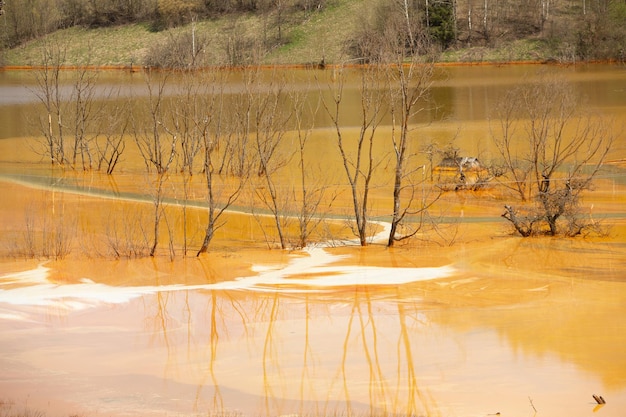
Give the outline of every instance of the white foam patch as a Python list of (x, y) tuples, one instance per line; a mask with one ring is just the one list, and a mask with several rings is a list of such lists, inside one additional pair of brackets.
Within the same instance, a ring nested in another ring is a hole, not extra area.
[(0, 320), (11, 321), (29, 321), (29, 319), (22, 314), (10, 312), (0, 312)]
[[(423, 268), (409, 268), (346, 266), (330, 265), (344, 257), (329, 254), (322, 248), (312, 248), (307, 250), (308, 256), (296, 256), (287, 266), (270, 268), (260, 266), (253, 269), (259, 274), (254, 276), (216, 283), (195, 285), (131, 286), (112, 286), (94, 282), (86, 277), (76, 284), (54, 284), (47, 279), (49, 269), (42, 265), (35, 269), (18, 273), (7, 274), (0, 276), (0, 303), (27, 306), (46, 306), (69, 310), (79, 310), (104, 303), (115, 304), (124, 303), (139, 297), (160, 292), (169, 292), (193, 290), (237, 290), (270, 292), (287, 292), (291, 293), (332, 291), (341, 288), (357, 286), (375, 286), (402, 285), (420, 281), (448, 277), (455, 273), (455, 269), (450, 266)], [(0, 314), (0, 319), (19, 318), (5, 311)]]
[(27, 284), (38, 284), (46, 280), (47, 274), (50, 269), (41, 264), (37, 268), (30, 270), (13, 273), (6, 274), (0, 276), (0, 286), (5, 286), (14, 284), (18, 284), (22, 285)]

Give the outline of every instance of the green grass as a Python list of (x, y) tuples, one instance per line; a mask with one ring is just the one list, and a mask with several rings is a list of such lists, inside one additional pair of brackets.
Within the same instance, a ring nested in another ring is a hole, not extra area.
[(551, 57), (551, 53), (546, 41), (535, 39), (522, 39), (499, 45), (491, 48), (481, 47), (466, 48), (448, 51), (443, 54), (440, 59), (443, 62), (503, 62), (526, 61), (542, 61)]
[(167, 35), (163, 33), (154, 33), (149, 31), (146, 25), (135, 24), (117, 27), (93, 29), (89, 30), (77, 27), (57, 31), (44, 38), (35, 40), (8, 51), (6, 53), (4, 58), (6, 65), (36, 65), (41, 63), (41, 49), (46, 41), (66, 48), (66, 60), (67, 64), (120, 65), (140, 64), (148, 47), (151, 43), (161, 41)]
[[(165, 45), (180, 34), (196, 31), (199, 39), (204, 39), (203, 63), (207, 65), (222, 65), (228, 63), (227, 44), (238, 37), (246, 41), (249, 47), (261, 39), (276, 41), (262, 57), (262, 64), (298, 64), (319, 63), (323, 59), (328, 63), (347, 62), (350, 58), (346, 53), (346, 44), (364, 19), (370, 14), (377, 0), (327, 0), (325, 8), (308, 12), (297, 10), (286, 16), (281, 26), (281, 40), (277, 42), (276, 15), (249, 14), (236, 16), (229, 15), (162, 31), (155, 31), (146, 23), (94, 29), (72, 28), (57, 31), (45, 37), (45, 41), (64, 46), (67, 50), (66, 64), (71, 65), (89, 64), (103, 66), (142, 66), (146, 61), (146, 57), (156, 45)], [(562, 44), (549, 39), (530, 38), (497, 43), (489, 47), (466, 47), (462, 49), (446, 51), (439, 59), (444, 62), (478, 62), (539, 61), (555, 58), (567, 58), (569, 44)], [(36, 39), (13, 49), (2, 52), (0, 64), (17, 66), (40, 64), (43, 39)], [(558, 19), (561, 23), (571, 17), (564, 15)]]
[[(4, 65), (37, 65), (41, 63), (41, 51), (45, 41), (60, 45), (66, 48), (66, 63), (70, 65), (79, 65), (84, 64), (121, 66), (142, 65), (145, 57), (152, 46), (165, 42), (171, 37), (186, 31), (189, 32), (193, 29), (191, 24), (159, 32), (152, 31), (148, 24), (132, 24), (116, 27), (86, 29), (75, 27), (54, 32), (43, 39), (36, 39), (4, 53), (3, 60)], [(334, 0), (324, 9), (311, 12), (305, 16), (303, 11), (295, 12), (283, 27), (283, 36), (288, 42), (270, 51), (264, 58), (264, 64), (296, 64), (321, 61), (323, 57), (329, 62), (339, 62), (344, 59), (343, 46), (355, 26), (359, 10), (365, 8), (373, 0)], [(205, 54), (209, 64), (219, 65), (225, 62), (226, 39), (237, 31), (249, 39), (259, 39), (267, 22), (262, 19), (272, 19), (255, 15), (246, 15), (235, 18), (228, 16), (196, 23), (194, 27), (198, 36), (208, 40)]]
[(317, 63), (323, 59), (327, 62), (338, 63), (346, 59), (344, 45), (356, 27), (359, 17), (372, 1), (343, 0), (334, 2), (320, 12), (313, 12), (301, 23), (289, 31), (290, 42), (268, 57), (268, 62), (275, 63), (295, 64), (300, 63)]

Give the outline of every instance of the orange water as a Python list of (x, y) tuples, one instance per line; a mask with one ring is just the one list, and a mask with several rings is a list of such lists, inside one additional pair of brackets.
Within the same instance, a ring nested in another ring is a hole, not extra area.
[[(133, 219), (151, 215), (152, 199), (142, 192), (151, 182), (140, 169), (127, 168), (113, 177), (51, 171), (22, 139), (0, 140), (0, 252), (0, 415), (38, 409), (51, 416), (84, 415), (245, 415), (250, 416), (307, 415), (526, 416), (621, 416), (626, 408), (626, 240), (624, 164), (626, 146), (622, 135), (613, 150), (611, 170), (582, 201), (583, 212), (606, 226), (607, 235), (584, 238), (518, 238), (500, 217), (503, 202), (495, 191), (447, 193), (437, 207), (444, 221), (438, 234), (423, 235), (392, 250), (379, 243), (367, 247), (333, 246), (309, 252), (270, 250), (261, 226), (266, 219), (244, 213), (229, 213), (227, 226), (217, 234), (209, 255), (182, 257), (182, 204), (170, 203), (166, 210), (175, 231), (175, 257), (170, 261), (166, 236), (156, 258), (114, 260), (107, 251), (112, 228), (131, 228)], [(423, 129), (430, 137), (444, 141), (461, 127), (459, 142), (467, 154), (486, 150), (484, 108), (490, 89), (518, 82), (525, 68), (463, 68), (439, 82), (459, 100), (456, 113), (473, 112)], [(593, 71), (563, 69), (582, 84), (600, 79), (604, 90), (593, 99), (605, 110), (626, 117), (626, 104), (617, 97), (626, 87), (622, 69), (600, 67)], [(25, 242), (30, 217), (40, 239), (62, 219), (72, 249), (62, 260), (24, 259)], [(205, 218), (204, 210), (189, 206), (186, 211), (190, 246), (197, 248)], [(342, 223), (329, 222), (329, 235), (338, 241), (352, 236)], [(33, 180), (31, 176), (60, 178), (76, 186), (51, 187)], [(388, 195), (380, 190), (371, 208), (380, 215), (388, 211)], [(349, 213), (347, 195), (340, 195), (332, 208), (336, 217)], [(103, 198), (102, 190), (122, 192), (126, 198)], [(314, 135), (322, 145), (327, 131), (320, 127)], [(608, 403), (598, 407), (591, 395), (602, 395)], [(180, 191), (173, 176), (168, 194)], [(202, 182), (196, 178), (200, 202)], [(320, 152), (321, 161), (334, 160)]]

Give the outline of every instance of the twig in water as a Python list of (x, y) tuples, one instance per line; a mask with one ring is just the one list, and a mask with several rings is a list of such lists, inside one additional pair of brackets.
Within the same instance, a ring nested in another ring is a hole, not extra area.
[(536, 413), (537, 413), (537, 409), (536, 409), (530, 396), (528, 397), (530, 404), (535, 412)]
[(602, 396), (599, 396), (594, 394), (593, 397), (595, 401), (599, 404), (606, 404), (606, 402)]

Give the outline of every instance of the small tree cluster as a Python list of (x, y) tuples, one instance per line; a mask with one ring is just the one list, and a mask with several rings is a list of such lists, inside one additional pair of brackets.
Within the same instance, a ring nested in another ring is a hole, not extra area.
[(456, 39), (455, 10), (456, 0), (431, 0), (428, 4), (424, 17), (425, 25), (428, 29), (429, 34), (433, 41), (440, 45), (444, 50), (452, 46)]
[[(294, 199), (297, 187), (278, 181), (284, 177), (283, 170), (291, 162), (294, 152), (287, 149), (284, 139), (292, 127), (296, 112), (304, 112), (303, 98), (292, 96), (282, 89), (285, 83), (280, 75), (267, 73), (256, 67), (247, 67), (240, 71), (242, 90), (235, 93), (226, 91), (227, 77), (234, 74), (221, 71), (145, 74), (148, 100), (135, 109), (133, 128), (135, 143), (144, 161), (153, 203), (149, 256), (154, 256), (165, 231), (170, 243), (170, 255), (173, 256), (173, 230), (168, 207), (174, 180), (182, 184), (183, 195), (179, 197), (183, 231), (183, 252), (187, 252), (188, 245), (187, 226), (187, 208), (191, 177), (201, 173), (204, 188), (204, 200), (208, 214), (197, 255), (207, 252), (217, 230), (224, 226), (227, 210), (244, 195), (251, 197), (253, 214), (258, 206), (269, 212), (273, 222), (258, 221), (269, 245), (275, 240), (281, 248), (305, 246), (318, 224), (317, 207), (323, 199), (324, 185), (310, 184), (304, 165), (301, 172), (300, 185), (301, 198)], [(299, 160), (305, 165), (306, 127), (301, 120), (296, 126), (301, 154)], [(300, 211), (301, 215), (297, 229), (287, 228), (295, 217), (287, 214)], [(173, 85), (168, 81), (176, 74), (179, 78)]]
[(195, 68), (201, 65), (204, 61), (205, 52), (209, 41), (206, 36), (197, 32), (192, 27), (192, 30), (170, 35), (166, 41), (152, 46), (147, 53), (144, 59), (144, 65), (150, 68), (189, 69)]
[(388, 62), (389, 54), (389, 41), (402, 45), (406, 49), (403, 53), (408, 51), (411, 55), (415, 52), (420, 38), (424, 36), (423, 23), (423, 10), (415, 5), (417, 3), (404, 1), (400, 2), (396, 1), (388, 2), (379, 0), (373, 9), (366, 9), (353, 38), (349, 41), (348, 48), (350, 54), (361, 61), (367, 63)]
[(579, 234), (594, 224), (579, 213), (579, 200), (582, 193), (590, 188), (593, 179), (600, 170), (613, 143), (613, 135), (607, 122), (598, 116), (583, 112), (580, 100), (564, 80), (546, 76), (542, 76), (511, 91), (499, 104), (498, 127), (492, 133), (505, 171), (499, 178), (500, 183), (515, 194), (521, 202), (521, 208), (506, 204), (504, 216), (523, 237), (545, 233), (551, 235), (563, 234), (571, 236)]
[(32, 203), (24, 213), (24, 229), (19, 233), (14, 234), (10, 246), (9, 252), (12, 256), (29, 258), (63, 259), (71, 252), (76, 232), (76, 220), (67, 208), (62, 197), (58, 199), (43, 198), (44, 203)]
[(98, 72), (89, 71), (86, 67), (71, 73), (72, 78), (69, 90), (64, 84), (62, 69), (65, 58), (65, 46), (59, 43), (46, 43), (42, 49), (42, 68), (36, 73), (37, 85), (33, 91), (45, 109), (36, 122), (43, 137), (41, 152), (52, 164), (74, 169), (90, 170), (92, 169), (105, 170), (108, 174), (112, 173), (124, 148), (122, 137), (126, 130), (126, 118), (112, 118), (111, 115), (119, 115), (120, 107), (108, 109), (95, 103), (99, 99), (111, 99), (117, 92), (111, 89), (107, 90), (103, 97), (97, 98), (96, 91), (98, 80)]
[(149, 23), (152, 30), (158, 31), (199, 20), (227, 14), (238, 15), (244, 13), (253, 13), (261, 15), (275, 15), (274, 23), (280, 27), (286, 20), (286, 16), (292, 13), (300, 13), (304, 12), (305, 16), (315, 10), (319, 10), (325, 6), (326, 0), (149, 0), (22, 0), (5, 2), (2, 8), (3, 17), (0, 21), (0, 46), (12, 48), (27, 41), (47, 34), (57, 30), (75, 26), (94, 27), (106, 27), (132, 23)]

